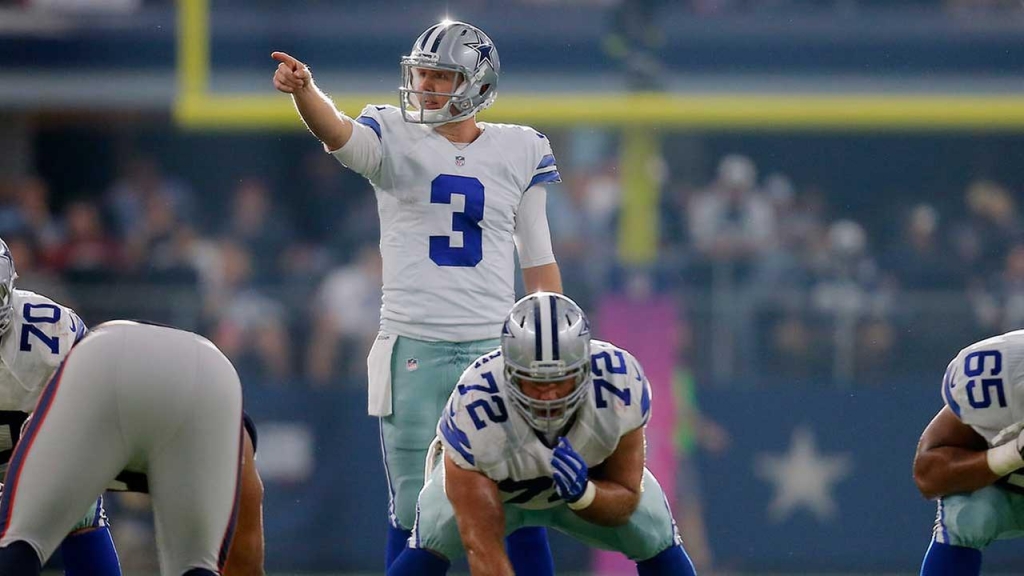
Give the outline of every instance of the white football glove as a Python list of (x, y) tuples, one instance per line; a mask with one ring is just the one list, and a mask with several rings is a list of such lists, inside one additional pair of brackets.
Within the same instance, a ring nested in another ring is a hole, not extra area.
[(1000, 431), (991, 441), (991, 447), (986, 453), (987, 462), (990, 469), (999, 477), (1004, 477), (1024, 467), (1024, 422), (1017, 422)]
[(990, 443), (992, 447), (1003, 445), (1011, 441), (1015, 441), (1015, 445), (1019, 453), (1024, 457), (1024, 420), (1008, 426), (995, 435)]

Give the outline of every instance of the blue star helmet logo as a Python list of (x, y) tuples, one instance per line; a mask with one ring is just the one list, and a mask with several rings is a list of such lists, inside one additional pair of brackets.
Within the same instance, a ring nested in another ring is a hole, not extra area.
[(494, 64), (491, 58), (491, 53), (493, 49), (493, 45), (482, 42), (469, 42), (464, 45), (476, 51), (478, 54), (477, 69), (485, 61), (493, 68)]

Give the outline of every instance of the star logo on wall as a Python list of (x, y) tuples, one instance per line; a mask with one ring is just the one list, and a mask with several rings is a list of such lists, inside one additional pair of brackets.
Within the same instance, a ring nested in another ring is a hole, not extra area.
[(833, 496), (834, 485), (850, 475), (853, 467), (849, 453), (827, 455), (818, 451), (813, 431), (805, 426), (793, 430), (788, 452), (781, 454), (761, 454), (756, 457), (754, 467), (756, 476), (773, 484), (775, 493), (767, 509), (769, 519), (776, 524), (785, 521), (799, 508), (804, 508), (813, 513), (819, 522), (830, 521), (838, 515), (838, 507)]

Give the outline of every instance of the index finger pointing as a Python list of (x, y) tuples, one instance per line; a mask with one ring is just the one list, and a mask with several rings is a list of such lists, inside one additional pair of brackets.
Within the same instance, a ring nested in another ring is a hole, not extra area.
[(301, 67), (301, 64), (298, 60), (284, 52), (274, 51), (276, 52), (272, 52), (271, 57), (275, 60), (282, 62), (290, 66), (294, 69)]

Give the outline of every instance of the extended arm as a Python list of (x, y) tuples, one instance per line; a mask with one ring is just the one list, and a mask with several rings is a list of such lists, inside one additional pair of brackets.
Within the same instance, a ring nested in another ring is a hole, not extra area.
[(496, 483), (481, 473), (461, 468), (446, 455), (444, 460), (445, 470), (445, 491), (454, 509), (459, 531), (465, 548), (471, 574), (475, 576), (515, 576), (504, 546), (505, 513)]
[(283, 52), (273, 52), (271, 57), (280, 62), (273, 78), (275, 88), (282, 92), (291, 94), (296, 108), (307, 127), (329, 150), (334, 151), (342, 147), (349, 141), (353, 130), (352, 121), (339, 112), (331, 100), (315, 85), (309, 68), (303, 63)]

